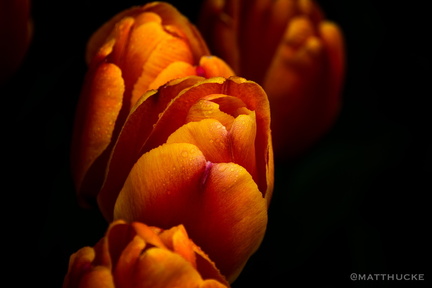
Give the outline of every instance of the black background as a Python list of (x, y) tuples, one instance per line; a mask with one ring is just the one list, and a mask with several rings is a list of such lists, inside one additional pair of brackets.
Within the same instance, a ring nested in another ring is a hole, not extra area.
[[(233, 287), (425, 287), (432, 276), (430, 264), (430, 202), (427, 197), (431, 192), (431, 149), (428, 100), (431, 96), (431, 56), (429, 12), (421, 1), (355, 1), (330, 0), (318, 1), (329, 19), (339, 23), (345, 36), (347, 56), (347, 71), (342, 98), (343, 108), (336, 124), (325, 137), (304, 155), (288, 163), (276, 161), (276, 185), (270, 210), (267, 234), (260, 249), (250, 260)], [(104, 234), (106, 223), (97, 212), (80, 209), (75, 201), (69, 168), (69, 146), (75, 107), (86, 69), (84, 58), (85, 45), (91, 33), (112, 16), (122, 10), (146, 1), (103, 1), (99, 0), (55, 1), (33, 1), (32, 14), (34, 25), (33, 41), (21, 68), (10, 81), (1, 87), (3, 139), (3, 202), (4, 225), (2, 234), (4, 254), (13, 256), (6, 260), (13, 287), (21, 287), (25, 282), (42, 287), (61, 287), (70, 254), (87, 245), (93, 245)], [(349, 281), (350, 273), (383, 273), (424, 274), (425, 281)], [(184, 14), (195, 22), (201, 1), (167, 1), (172, 3)]]

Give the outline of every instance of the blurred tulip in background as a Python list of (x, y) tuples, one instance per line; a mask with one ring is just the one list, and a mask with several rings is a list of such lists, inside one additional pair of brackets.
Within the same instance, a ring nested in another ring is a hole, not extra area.
[(33, 28), (30, 11), (31, 1), (29, 0), (0, 0), (0, 84), (6, 82), (18, 69), (22, 63), (28, 50), (33, 33)]
[(224, 59), (234, 70), (236, 74), (256, 82), (263, 86), (271, 102), (273, 139), (276, 158), (296, 157), (304, 152), (329, 131), (337, 118), (341, 105), (341, 93), (344, 75), (345, 57), (343, 35), (338, 25), (327, 20), (317, 3), (311, 0), (254, 0), (250, 1), (240, 0), (205, 0), (202, 8), (200, 22), (198, 26), (212, 53)]
[(170, 287), (207, 287), (218, 288), (229, 287), (228, 283), (205, 253), (189, 238), (186, 231), (182, 225), (176, 226), (166, 230), (150, 226), (137, 222), (127, 223), (123, 221), (114, 221), (108, 228), (104, 237), (93, 247), (83, 247), (70, 256), (69, 267), (63, 283), (63, 288), (102, 288), (113, 287), (122, 288), (139, 287), (143, 288)]

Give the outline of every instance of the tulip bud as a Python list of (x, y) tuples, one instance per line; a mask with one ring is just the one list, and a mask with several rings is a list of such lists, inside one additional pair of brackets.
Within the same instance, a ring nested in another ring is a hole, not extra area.
[(89, 68), (78, 104), (72, 144), (72, 168), (74, 180), (80, 202), (84, 205), (92, 204), (103, 181), (106, 165), (113, 145), (128, 114), (137, 101), (147, 90), (156, 89), (170, 80), (191, 75), (197, 75), (206, 77), (219, 76), (227, 77), (235, 74), (221, 59), (209, 55), (208, 49), (197, 29), (181, 13), (168, 3), (162, 2), (153, 2), (142, 6), (134, 7), (119, 13), (103, 25), (93, 34), (88, 43), (86, 57)]
[(268, 95), (272, 111), (272, 122), (273, 140), (276, 158), (296, 157), (312, 145), (330, 129), (338, 116), (341, 104), (341, 92), (344, 73), (344, 47), (342, 34), (337, 24), (327, 21), (319, 6), (312, 0), (247, 1), (241, 0), (205, 0), (202, 11), (199, 28), (213, 53), (225, 60), (234, 70), (236, 74), (256, 82), (262, 86)]
[(264, 236), (267, 223), (267, 211), (273, 188), (273, 155), (271, 143), (269, 103), (264, 90), (254, 82), (235, 76), (228, 78), (217, 77), (206, 79), (195, 75), (168, 82), (157, 90), (151, 90), (141, 97), (127, 118), (114, 147), (108, 164), (105, 181), (98, 195), (99, 207), (107, 220), (122, 219), (129, 221), (139, 221), (163, 228), (183, 224), (191, 237), (210, 257), (230, 282), (234, 281), (250, 257), (258, 248)]
[(33, 33), (33, 27), (30, 14), (30, 0), (0, 0), (0, 80), (0, 84), (7, 81), (17, 70), (23, 61), (28, 49)]
[(189, 238), (186, 231), (182, 225), (176, 226), (166, 230), (136, 222), (127, 223), (119, 220), (110, 224), (104, 237), (93, 247), (84, 247), (71, 255), (68, 270), (63, 283), (63, 288), (98, 288), (115, 287), (119, 288), (140, 287), (144, 288), (167, 287), (210, 287), (218, 288), (229, 287), (228, 283), (205, 253)]

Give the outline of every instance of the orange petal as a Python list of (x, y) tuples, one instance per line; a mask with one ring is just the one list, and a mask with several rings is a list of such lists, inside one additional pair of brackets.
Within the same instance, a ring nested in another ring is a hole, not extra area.
[[(202, 281), (202, 278), (192, 265), (179, 255), (168, 250), (156, 248), (149, 248), (141, 257), (136, 269), (136, 273), (132, 283), (140, 283), (140, 287), (147, 288), (184, 287), (184, 288), (195, 287)], [(134, 287), (130, 285), (126, 287)]]
[(262, 87), (253, 81), (249, 81), (241, 77), (232, 76), (223, 85), (223, 90), (225, 94), (237, 97), (243, 101), (248, 110), (255, 111), (256, 116), (257, 134), (255, 143), (256, 157), (256, 166), (258, 178), (257, 183), (259, 189), (267, 199), (270, 199), (273, 185), (273, 176), (267, 172), (273, 169), (272, 147), (271, 144), (270, 121), (270, 108), (266, 92), (264, 91)]
[(204, 56), (200, 58), (199, 67), (203, 68), (204, 73), (204, 77), (208, 78), (221, 76), (219, 77), (222, 77), (227, 78), (235, 75), (234, 71), (231, 68), (225, 61), (218, 57), (214, 56)]
[[(120, 70), (117, 66), (107, 63), (101, 65), (94, 70), (91, 70), (87, 76), (83, 91), (79, 101), (76, 113), (76, 119), (72, 145), (72, 156), (71, 158), (75, 184), (78, 192), (82, 197), (86, 197), (88, 193), (94, 193), (88, 191), (95, 191), (91, 186), (100, 184), (103, 176), (103, 172), (88, 176), (88, 184), (85, 179), (86, 174), (99, 156), (106, 150), (111, 141), (117, 117), (122, 105), (122, 100), (124, 89), (124, 85)], [(96, 187), (96, 191), (100, 188)]]
[(204, 186), (204, 190), (194, 196), (200, 200), (197, 205), (193, 206), (195, 218), (185, 224), (190, 236), (210, 257), (231, 283), (237, 277), (248, 259), (258, 248), (264, 236), (267, 222), (267, 203), (249, 173), (242, 167), (233, 163), (215, 163), (206, 172), (207, 176)]
[(199, 187), (203, 171), (206, 169), (206, 160), (200, 150), (194, 145), (186, 143), (177, 143), (173, 144), (165, 144), (146, 153), (139, 159), (130, 171), (129, 175), (125, 182), (123, 189), (119, 193), (114, 209), (114, 219), (125, 219), (131, 221), (140, 221), (155, 226), (163, 228), (168, 228), (182, 223), (181, 219), (188, 218), (190, 211), (184, 207), (189, 207), (194, 205), (194, 195)]
[(256, 127), (256, 118), (254, 112), (250, 112), (250, 115), (240, 115), (235, 119), (229, 132), (229, 136), (230, 149), (233, 156), (233, 162), (238, 164), (243, 167), (252, 175), (253, 179), (257, 182), (258, 180), (258, 176), (256, 172), (256, 153), (255, 149)]
[(113, 274), (116, 280), (116, 284), (120, 287), (126, 287), (129, 282), (134, 276), (134, 267), (139, 260), (140, 256), (146, 245), (146, 243), (140, 236), (135, 236), (122, 251), (114, 270)]
[(148, 89), (156, 89), (174, 79), (183, 78), (187, 76), (194, 75), (196, 74), (196, 69), (190, 64), (185, 62), (177, 61), (170, 64), (159, 73), (153, 81), (149, 84)]
[(115, 37), (110, 37), (118, 24), (124, 18), (129, 18), (127, 17), (133, 18), (133, 16), (140, 12), (140, 7), (132, 7), (132, 8), (124, 10), (117, 14), (108, 21), (106, 22), (93, 33), (87, 43), (86, 52), (86, 61), (88, 65), (96, 54), (99, 48), (103, 46), (105, 42), (110, 41), (110, 39)]
[(202, 152), (206, 159), (212, 162), (232, 162), (231, 156), (230, 145), (226, 128), (218, 121), (214, 119), (205, 119), (198, 122), (190, 122), (184, 125), (170, 135), (166, 143), (189, 143), (198, 147)]
[(163, 70), (171, 63), (179, 61), (189, 63), (193, 63), (193, 56), (189, 46), (183, 39), (166, 33), (166, 37), (162, 39), (157, 44), (152, 50), (151, 53), (146, 61), (144, 66), (140, 67), (142, 72), (135, 84), (132, 94), (131, 105), (133, 105), (142, 94), (149, 89), (150, 85), (158, 75)]
[(183, 225), (179, 225), (163, 231), (159, 235), (160, 239), (167, 245), (168, 249), (180, 255), (192, 265), (196, 270), (196, 259), (193, 242), (190, 240), (188, 235)]
[(163, 20), (163, 24), (169, 29), (170, 27), (175, 28), (176, 34), (181, 35), (181, 38), (186, 39), (191, 50), (194, 58), (192, 63), (198, 63), (201, 56), (210, 54), (206, 43), (203, 39), (200, 33), (196, 27), (189, 20), (189, 19), (179, 12), (173, 5), (163, 2), (154, 1), (145, 5), (144, 8), (147, 11), (151, 11), (160, 15)]

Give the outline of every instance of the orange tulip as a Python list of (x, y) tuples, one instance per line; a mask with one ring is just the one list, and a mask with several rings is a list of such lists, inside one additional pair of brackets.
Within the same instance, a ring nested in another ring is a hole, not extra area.
[(7, 81), (16, 71), (23, 61), (28, 49), (33, 32), (33, 28), (30, 13), (31, 0), (0, 0), (0, 80), (0, 84)]
[(198, 75), (206, 77), (219, 76), (227, 77), (235, 74), (221, 59), (209, 55), (208, 48), (194, 25), (170, 4), (162, 2), (154, 2), (138, 7), (134, 7), (119, 13), (97, 30), (89, 40), (86, 55), (89, 68), (78, 105), (72, 145), (72, 168), (76, 189), (82, 205), (87, 205), (93, 201), (103, 181), (105, 168), (111, 149), (128, 114), (138, 99), (149, 89), (156, 89), (170, 80), (190, 75)]
[(203, 7), (199, 27), (212, 52), (226, 61), (234, 70), (236, 74), (261, 84), (268, 95), (272, 111), (272, 125), (275, 157), (291, 157), (299, 155), (312, 145), (330, 129), (338, 116), (341, 104), (341, 92), (344, 73), (344, 45), (341, 30), (336, 24), (326, 20), (319, 6), (313, 0), (254, 0), (250, 1), (238, 0), (205, 0)]
[(186, 231), (182, 225), (176, 226), (166, 230), (136, 222), (129, 223), (119, 220), (110, 224), (104, 237), (93, 247), (84, 247), (71, 255), (68, 270), (63, 283), (63, 288), (125, 288), (138, 287), (142, 288), (173, 287), (201, 287), (216, 288), (229, 287), (228, 283), (205, 253), (189, 238)]
[(114, 147), (108, 165), (105, 181), (98, 195), (99, 207), (107, 220), (122, 219), (129, 221), (139, 221), (163, 228), (183, 224), (191, 237), (211, 258), (231, 283), (236, 278), (249, 258), (258, 248), (265, 233), (267, 221), (267, 211), (273, 188), (273, 154), (271, 145), (269, 104), (266, 94), (258, 84), (235, 76), (228, 78), (217, 77), (206, 79), (195, 75), (168, 82), (157, 90), (150, 90), (139, 100), (127, 118)]

